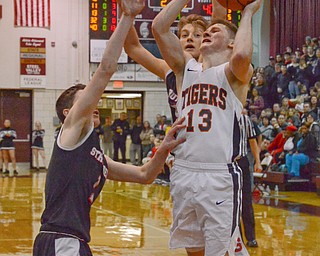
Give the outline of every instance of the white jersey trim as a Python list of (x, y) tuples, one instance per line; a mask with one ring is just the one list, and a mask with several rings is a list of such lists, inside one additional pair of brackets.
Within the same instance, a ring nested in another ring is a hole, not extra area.
[(72, 151), (81, 146), (88, 138), (91, 134), (94, 128), (94, 125), (93, 122), (88, 132), (83, 139), (78, 142), (77, 144), (72, 147), (65, 147), (61, 145), (60, 140), (61, 135), (63, 128), (63, 124), (59, 132), (57, 139), (57, 143), (58, 147), (66, 151)]

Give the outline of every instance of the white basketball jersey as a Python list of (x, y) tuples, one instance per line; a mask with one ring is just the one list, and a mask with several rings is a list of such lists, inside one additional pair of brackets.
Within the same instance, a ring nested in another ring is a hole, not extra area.
[(243, 105), (235, 95), (227, 80), (224, 69), (227, 63), (202, 71), (202, 64), (197, 62), (195, 59), (191, 59), (186, 65), (185, 70), (181, 93), (178, 100), (177, 108), (180, 119), (183, 115), (186, 118), (185, 123), (187, 125), (186, 129), (179, 132), (178, 137), (186, 137), (186, 141), (180, 145), (174, 150), (175, 158), (191, 162), (212, 163), (231, 163), (238, 154), (240, 138), (238, 119), (240, 118)]

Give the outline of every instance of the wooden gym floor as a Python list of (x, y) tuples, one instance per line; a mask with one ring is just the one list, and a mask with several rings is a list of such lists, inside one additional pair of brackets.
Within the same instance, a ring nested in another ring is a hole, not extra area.
[[(171, 220), (171, 210), (172, 206), (169, 194), (169, 187), (154, 184), (145, 186), (136, 184), (122, 183), (107, 181), (105, 186), (100, 196), (93, 205), (91, 215), (92, 224), (91, 233), (92, 240), (90, 245), (94, 255), (109, 255), (116, 256), (120, 255), (155, 256), (173, 255), (178, 256), (187, 254), (182, 250), (169, 251), (168, 247), (169, 231)], [(315, 256), (320, 255), (320, 197), (314, 192), (280, 192), (279, 197), (275, 198), (255, 198), (254, 208), (255, 212), (257, 240), (259, 248), (248, 248), (250, 255), (272, 256)], [(7, 255), (32, 255), (33, 238), (37, 235), (40, 225), (40, 218), (44, 205), (44, 198), (45, 172), (41, 172), (22, 177), (0, 177), (0, 256)]]

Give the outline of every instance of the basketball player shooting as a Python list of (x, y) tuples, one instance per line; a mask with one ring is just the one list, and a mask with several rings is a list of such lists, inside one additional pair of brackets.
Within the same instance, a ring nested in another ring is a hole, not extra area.
[(250, 81), (253, 71), (251, 64), (252, 52), (252, 17), (261, 6), (262, 0), (257, 0), (244, 8), (240, 26), (238, 30), (234, 25), (224, 20), (214, 20), (203, 34), (200, 50), (202, 57), (202, 63), (197, 62), (190, 54), (183, 52), (170, 30), (170, 26), (189, 0), (173, 0), (158, 14), (152, 25), (153, 33), (165, 62), (176, 72), (178, 99), (177, 107), (179, 118), (185, 117), (186, 128), (178, 133), (178, 138), (186, 138), (186, 142), (180, 145), (174, 150), (175, 160), (171, 175), (171, 194), (173, 201), (173, 223), (171, 229), (170, 248), (185, 248), (189, 256), (236, 255), (249, 255), (242, 244), (239, 228), (241, 201), (242, 173), (235, 160), (239, 153), (239, 145), (240, 135), (238, 123), (244, 103), (246, 99)]
[(106, 178), (119, 181), (126, 181), (142, 183), (151, 183), (161, 171), (170, 150), (185, 139), (175, 139), (174, 134), (184, 126), (180, 124), (185, 120), (177, 121), (167, 135), (152, 160), (142, 167), (127, 165), (116, 162), (105, 156), (100, 148), (99, 138), (94, 128), (99, 125), (99, 113), (96, 109), (99, 100), (106, 86), (117, 67), (117, 63), (127, 34), (133, 22), (134, 18), (144, 7), (144, 0), (126, 0), (127, 4), (116, 29), (112, 35), (104, 52), (101, 62), (92, 79), (87, 86), (81, 85), (75, 85), (63, 92), (56, 102), (57, 114), (63, 124), (55, 143), (46, 179), (45, 196), (45, 209), (42, 215), (40, 232), (37, 236), (34, 245), (33, 256), (54, 255), (92, 255), (88, 243), (90, 239), (90, 208), (102, 189)]

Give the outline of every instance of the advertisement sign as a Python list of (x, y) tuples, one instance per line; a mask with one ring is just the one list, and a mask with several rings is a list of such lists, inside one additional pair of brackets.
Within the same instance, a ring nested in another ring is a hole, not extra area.
[(20, 87), (37, 88), (44, 88), (46, 85), (46, 43), (45, 38), (37, 38), (22, 37), (20, 40)]

